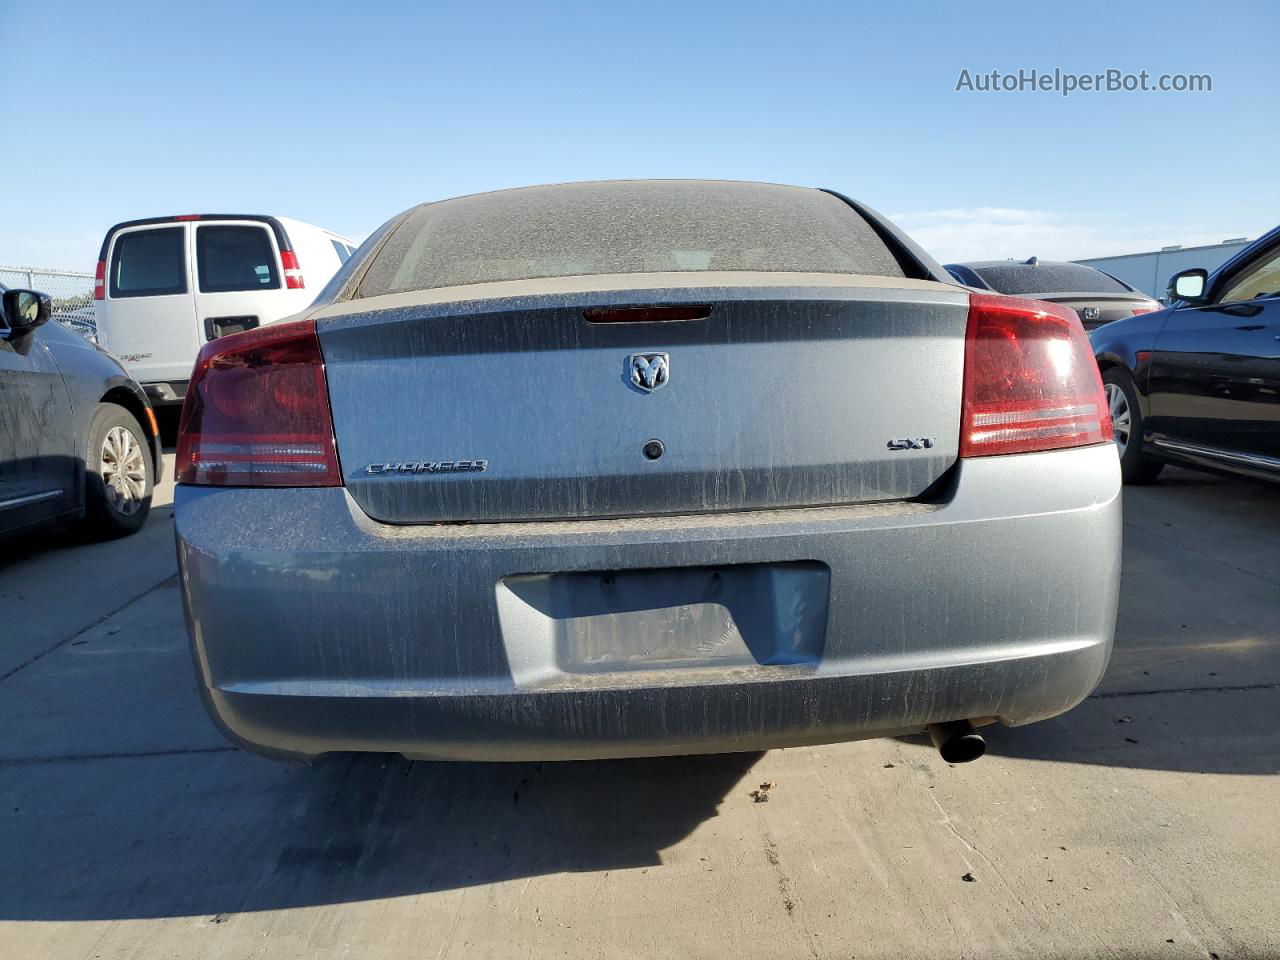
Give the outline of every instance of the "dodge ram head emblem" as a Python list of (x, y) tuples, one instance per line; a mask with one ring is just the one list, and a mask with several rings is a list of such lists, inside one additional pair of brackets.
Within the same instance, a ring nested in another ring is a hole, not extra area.
[(646, 393), (655, 391), (667, 383), (670, 375), (670, 361), (668, 353), (645, 353), (643, 354), (632, 354), (629, 359), (630, 380), (633, 385)]

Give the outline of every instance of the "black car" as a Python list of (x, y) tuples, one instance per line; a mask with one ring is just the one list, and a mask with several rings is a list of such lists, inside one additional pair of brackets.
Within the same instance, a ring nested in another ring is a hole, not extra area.
[(81, 520), (94, 535), (109, 537), (130, 534), (142, 526), (149, 511), (153, 486), (161, 473), (161, 450), (155, 418), (145, 393), (118, 361), (79, 334), (49, 320), (52, 302), (45, 293), (0, 287), (0, 535), (21, 531), (46, 522)]
[(1278, 226), (1209, 275), (1203, 268), (1184, 271), (1172, 277), (1168, 290), (1175, 303), (1162, 311), (1111, 323), (1090, 335), (1102, 373), (1126, 482), (1145, 482), (1154, 479), (1166, 462), (1280, 481), (1280, 230)]
[(1083, 264), (1043, 260), (1033, 256), (1024, 261), (1003, 260), (948, 264), (945, 268), (958, 282), (977, 289), (1058, 303), (1075, 311), (1087, 331), (1109, 322), (1159, 310), (1161, 306), (1159, 302), (1107, 273)]

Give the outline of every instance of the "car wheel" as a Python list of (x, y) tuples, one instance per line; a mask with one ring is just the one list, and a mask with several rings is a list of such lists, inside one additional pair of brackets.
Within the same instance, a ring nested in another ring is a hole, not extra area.
[(146, 434), (136, 419), (128, 410), (115, 404), (103, 403), (98, 406), (89, 426), (85, 462), (86, 515), (85, 524), (91, 534), (107, 539), (133, 534), (145, 523), (150, 510), (154, 478), (154, 472)]
[(1133, 484), (1148, 483), (1154, 480), (1164, 467), (1163, 462), (1144, 457), (1143, 422), (1135, 387), (1127, 372), (1119, 368), (1112, 368), (1104, 372), (1102, 377), (1114, 436), (1120, 459), (1123, 482)]

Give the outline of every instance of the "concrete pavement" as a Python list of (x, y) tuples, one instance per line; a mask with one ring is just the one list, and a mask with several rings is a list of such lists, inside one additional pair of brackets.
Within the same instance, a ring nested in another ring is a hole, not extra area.
[[(987, 759), (950, 768), (921, 740), (891, 740), (720, 757), (538, 765), (453, 765), (346, 757), (309, 770), (283, 767), (228, 748), (202, 713), (189, 661), (173, 560), (169, 489), (161, 488), (149, 527), (131, 539), (93, 546), (46, 534), (0, 548), (0, 786), (0, 954), (16, 957), (733, 957), (1275, 957), (1280, 950), (1280, 491), (1170, 469), (1156, 486), (1126, 491), (1125, 575), (1117, 652), (1099, 693), (1063, 718), (1015, 731), (991, 727)], [(754, 803), (748, 792), (765, 780), (778, 783), (768, 803)]]

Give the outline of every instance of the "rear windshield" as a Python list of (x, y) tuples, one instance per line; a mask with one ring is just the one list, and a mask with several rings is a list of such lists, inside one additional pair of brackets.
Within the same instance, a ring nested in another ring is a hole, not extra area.
[(1093, 268), (1073, 263), (1041, 263), (1034, 266), (1016, 262), (972, 268), (991, 288), (1001, 293), (1012, 295), (1051, 294), (1076, 292), (1087, 293), (1130, 293), (1129, 289), (1117, 280)]
[(278, 289), (280, 284), (273, 247), (267, 230), (262, 227), (242, 225), (201, 225), (196, 228), (197, 271), (200, 292), (224, 292)]
[(559, 276), (676, 271), (787, 271), (904, 277), (903, 270), (891, 251), (858, 213), (834, 196), (812, 189), (745, 183), (682, 181), (624, 181), (525, 188), (471, 196), (421, 206), (412, 211), (378, 252), (360, 284), (360, 297), (457, 285)]
[(183, 294), (187, 292), (185, 257), (185, 227), (178, 226), (121, 233), (115, 241), (110, 274), (110, 297), (121, 298)]

